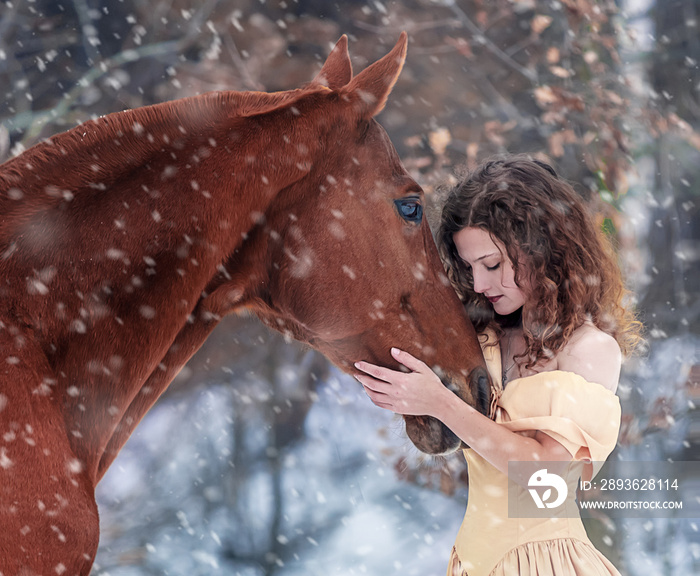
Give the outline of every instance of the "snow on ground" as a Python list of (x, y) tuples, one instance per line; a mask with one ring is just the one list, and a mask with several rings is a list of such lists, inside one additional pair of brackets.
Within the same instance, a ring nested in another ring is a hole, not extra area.
[[(371, 404), (356, 381), (341, 376), (320, 388), (318, 399), (306, 419), (306, 437), (282, 455), (282, 517), (276, 539), (279, 557), (274, 573), (295, 576), (374, 574), (431, 576), (444, 574), (449, 554), (466, 506), (466, 494), (451, 497), (398, 480), (394, 467), (398, 455), (415, 456), (416, 452), (405, 437), (399, 420)], [(246, 502), (232, 511), (219, 502), (223, 487), (209, 484), (212, 468), (223, 469), (211, 454), (229, 455), (232, 408), (227, 388), (219, 384), (184, 399), (161, 401), (146, 417), (97, 489), (101, 513), (102, 537), (94, 573), (106, 576), (132, 576), (150, 573), (259, 575), (265, 573), (255, 562), (225, 557), (226, 539), (235, 540), (237, 551), (264, 550), (273, 513), (271, 475), (265, 466), (245, 471), (244, 488), (238, 493)]]

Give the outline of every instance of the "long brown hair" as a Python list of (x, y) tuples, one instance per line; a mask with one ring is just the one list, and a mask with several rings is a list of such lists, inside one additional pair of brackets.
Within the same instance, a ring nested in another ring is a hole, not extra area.
[(438, 245), (450, 279), (465, 304), (478, 332), (491, 325), (499, 332), (505, 318), (496, 318), (488, 299), (474, 291), (471, 268), (461, 259), (452, 236), (465, 227), (481, 228), (502, 243), (514, 268), (516, 284), (520, 285), (525, 271), (530, 275), (531, 295), (522, 310), (522, 324), (529, 357), (527, 367), (556, 354), (567, 342), (575, 330), (587, 320), (616, 339), (624, 354), (630, 354), (641, 340), (641, 326), (625, 303), (627, 295), (614, 251), (608, 238), (597, 228), (582, 199), (568, 183), (561, 179), (549, 165), (522, 155), (488, 161), (469, 174), (447, 193), (437, 237)]

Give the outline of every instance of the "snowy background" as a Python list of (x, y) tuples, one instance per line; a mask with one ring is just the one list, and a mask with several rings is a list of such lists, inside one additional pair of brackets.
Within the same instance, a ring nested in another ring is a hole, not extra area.
[[(0, 0), (0, 161), (47, 137), (94, 116), (212, 90), (285, 90), (311, 80), (340, 34), (348, 33), (355, 72), (386, 53), (403, 29), (409, 32), (408, 62), (380, 119), (409, 170), (435, 202), (437, 185), (453, 178), (455, 168), (501, 152), (528, 152), (548, 159), (579, 188), (615, 241), (649, 337), (649, 351), (626, 364), (619, 391), (625, 422), (613, 460), (700, 459), (699, 361), (700, 313), (700, 192), (700, 0), (559, 0), (407, 0), (402, 2), (349, 0)], [(353, 380), (341, 375), (321, 357), (268, 332), (252, 318), (227, 318), (143, 421), (98, 488), (102, 533), (93, 575), (191, 575), (442, 574), (466, 506), (468, 483), (462, 458), (425, 459), (406, 440), (399, 420), (373, 406)], [(628, 576), (700, 574), (700, 519), (602, 519), (586, 522), (592, 540)]]

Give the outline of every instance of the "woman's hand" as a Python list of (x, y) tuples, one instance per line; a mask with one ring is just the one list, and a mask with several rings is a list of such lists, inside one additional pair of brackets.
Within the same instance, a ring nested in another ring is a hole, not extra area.
[(452, 394), (444, 386), (438, 376), (424, 363), (406, 352), (393, 348), (391, 354), (399, 363), (408, 368), (411, 372), (407, 373), (393, 370), (364, 362), (357, 362), (354, 367), (365, 374), (354, 376), (363, 386), (367, 394), (375, 405), (403, 415), (421, 415), (438, 417), (446, 401), (445, 393)]
[[(409, 369), (410, 373), (391, 370), (365, 362), (357, 362), (355, 368), (363, 373), (354, 377), (360, 382), (371, 400), (378, 406), (403, 415), (432, 416), (441, 421), (468, 445), (504, 474), (509, 475), (508, 462), (513, 460), (561, 462), (569, 462), (572, 457), (566, 448), (555, 439), (540, 431), (533, 431), (527, 435), (511, 431), (480, 413), (446, 388), (435, 373), (425, 364), (406, 352), (392, 349), (392, 356), (401, 364)], [(528, 476), (523, 481), (527, 487)]]

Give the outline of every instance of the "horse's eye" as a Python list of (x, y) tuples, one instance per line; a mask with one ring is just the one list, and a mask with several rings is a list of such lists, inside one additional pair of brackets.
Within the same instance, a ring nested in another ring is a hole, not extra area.
[(401, 217), (408, 222), (416, 223), (421, 221), (423, 212), (423, 208), (420, 202), (417, 198), (406, 198), (402, 199), (394, 200)]

